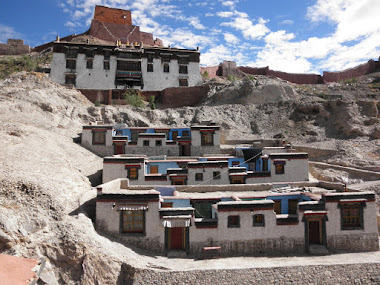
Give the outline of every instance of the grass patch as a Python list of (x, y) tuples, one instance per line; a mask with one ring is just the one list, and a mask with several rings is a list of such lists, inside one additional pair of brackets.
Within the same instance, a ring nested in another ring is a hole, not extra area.
[(140, 94), (139, 90), (133, 89), (129, 89), (125, 91), (124, 96), (125, 99), (127, 104), (136, 107), (144, 107), (146, 103), (144, 99)]

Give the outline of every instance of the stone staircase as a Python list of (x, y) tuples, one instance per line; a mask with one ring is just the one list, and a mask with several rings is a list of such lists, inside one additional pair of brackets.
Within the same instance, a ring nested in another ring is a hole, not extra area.
[(310, 255), (319, 256), (327, 255), (330, 253), (324, 245), (314, 244), (310, 244), (309, 247), (309, 253)]
[(185, 251), (181, 250), (169, 250), (167, 254), (167, 257), (170, 258), (187, 258), (187, 255)]

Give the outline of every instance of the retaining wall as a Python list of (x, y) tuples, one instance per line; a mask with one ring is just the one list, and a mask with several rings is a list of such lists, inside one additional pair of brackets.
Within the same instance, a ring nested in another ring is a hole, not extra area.
[(162, 91), (161, 101), (166, 108), (173, 108), (185, 106), (196, 106), (207, 94), (209, 90), (209, 86), (195, 86), (191, 87), (176, 87), (168, 88)]
[(218, 66), (202, 67), (200, 67), (201, 74), (203, 75), (206, 70), (209, 76), (208, 79), (214, 78), (218, 76), (220, 76), (220, 65), (216, 65)]
[(24, 40), (18, 39), (8, 39), (6, 44), (4, 44), (0, 43), (0, 55), (17, 55), (26, 54), (30, 52), (30, 46), (24, 44)]
[(299, 266), (283, 267), (261, 268), (230, 269), (212, 270), (174, 271), (162, 271), (143, 269), (135, 269), (124, 263), (122, 267), (123, 284), (202, 284), (335, 284), (380, 284), (380, 263), (364, 263), (362, 264), (317, 265), (309, 266)]

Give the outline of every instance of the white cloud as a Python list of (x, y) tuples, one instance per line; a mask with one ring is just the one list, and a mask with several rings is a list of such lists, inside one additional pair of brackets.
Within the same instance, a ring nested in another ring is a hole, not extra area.
[(262, 38), (265, 35), (271, 31), (264, 25), (268, 21), (261, 18), (259, 19), (257, 24), (252, 24), (254, 23), (250, 20), (246, 18), (239, 17), (234, 19), (234, 21), (230, 22), (225, 22), (220, 25), (225, 26), (229, 26), (241, 31), (243, 35), (246, 39), (250, 39), (254, 40)]
[(241, 52), (238, 52), (234, 51), (227, 47), (223, 45), (217, 45), (219, 46), (214, 46), (210, 48), (207, 52), (201, 53), (201, 65), (209, 66), (213, 66), (218, 64), (224, 60), (233, 61), (237, 62), (238, 65), (243, 65), (244, 61), (245, 63), (247, 59)]
[(234, 35), (230, 33), (224, 33), (224, 38), (227, 43), (233, 45), (239, 42), (239, 39)]
[(224, 6), (228, 6), (232, 7), (236, 4), (232, 1), (223, 1), (222, 4)]
[(190, 17), (188, 18), (187, 19), (187, 20), (191, 26), (192, 26), (197, 29), (206, 29), (204, 25), (201, 24), (199, 18), (197, 17)]
[(224, 18), (232, 17), (234, 14), (233, 12), (229, 11), (223, 11), (215, 13), (217, 14), (217, 16)]
[(15, 31), (13, 27), (8, 26), (1, 24), (0, 25), (0, 42), (6, 43), (7, 39), (14, 38), (22, 38), (23, 36), (19, 33)]
[(202, 48), (211, 44), (214, 40), (213, 38), (209, 36), (205, 36), (194, 34), (191, 30), (185, 29), (178, 29), (171, 31), (169, 35), (167, 36), (162, 36), (161, 39), (166, 43), (164, 44), (174, 46), (176, 47), (193, 49), (197, 47), (198, 47)]
[(279, 23), (283, 25), (293, 25), (294, 23), (294, 21), (293, 20), (285, 19), (287, 20), (283, 20), (280, 22)]
[(269, 33), (265, 38), (265, 42), (269, 44), (275, 45), (279, 45), (284, 43), (294, 38), (294, 34), (292, 33), (285, 33), (287, 32), (283, 30), (279, 30), (281, 31), (273, 32)]

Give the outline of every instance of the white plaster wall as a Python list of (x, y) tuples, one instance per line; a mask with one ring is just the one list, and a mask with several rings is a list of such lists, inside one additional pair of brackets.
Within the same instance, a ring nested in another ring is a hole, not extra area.
[(328, 220), (326, 223), (326, 231), (327, 237), (334, 235), (351, 235), (369, 233), (378, 233), (377, 223), (376, 218), (376, 206), (374, 202), (367, 202), (365, 207), (363, 209), (364, 229), (352, 230), (341, 230), (341, 219), (340, 208), (338, 208), (338, 204), (334, 202), (335, 203), (326, 203), (326, 209), (328, 212)]
[[(98, 227), (102, 230), (118, 235), (120, 232), (120, 211), (118, 211), (118, 202), (116, 202), (116, 207), (112, 207), (115, 202), (96, 202), (96, 223)], [(162, 244), (164, 241), (164, 229), (161, 222), (159, 218), (159, 202), (148, 202), (148, 208), (145, 212), (145, 236), (141, 236), (141, 238), (152, 238), (150, 239), (158, 238)], [(121, 202), (120, 200), (119, 204), (129, 204)]]
[(179, 74), (179, 66), (177, 60), (171, 60), (169, 64), (169, 72), (167, 73), (163, 72), (164, 61), (162, 63), (161, 59), (153, 58), (153, 72), (147, 72), (147, 58), (142, 58), (142, 74), (144, 86), (143, 90), (152, 91), (159, 91), (169, 87), (179, 87), (179, 78), (188, 78), (188, 86), (195, 86), (200, 84), (201, 80), (199, 63), (195, 62), (189, 62), (188, 67), (188, 74)]
[(77, 59), (77, 63), (76, 70), (77, 74), (76, 83), (76, 88), (89, 89), (99, 89), (101, 90), (114, 89), (115, 87), (116, 61), (115, 56), (111, 56), (110, 61), (110, 70), (103, 70), (103, 65), (104, 55), (95, 55), (93, 61), (93, 69), (86, 69), (86, 58), (85, 54), (78, 54)]
[(85, 54), (78, 54), (76, 61), (76, 70), (66, 69), (66, 55), (63, 53), (53, 53), (52, 65), (51, 70), (50, 76), (53, 81), (60, 84), (65, 84), (65, 73), (73, 71), (77, 73), (76, 78), (76, 83), (75, 87), (81, 89), (97, 89), (101, 90), (114, 89), (115, 87), (116, 61), (116, 57), (111, 55), (110, 60), (110, 70), (104, 70), (103, 67), (104, 55), (95, 55), (93, 59), (93, 69), (86, 69), (86, 63), (87, 63)]
[[(228, 168), (223, 168), (217, 167), (213, 168), (207, 167), (206, 168), (189, 168), (188, 171), (188, 185), (196, 185), (200, 184), (209, 185), (221, 185), (230, 184), (229, 179), (228, 172)], [(203, 173), (203, 181), (196, 181), (195, 178), (195, 173)], [(213, 172), (218, 170), (221, 174), (220, 179), (213, 179)], [(205, 172), (203, 172), (203, 169), (204, 169)]]
[[(105, 183), (118, 178), (127, 178), (127, 171), (124, 166), (126, 164), (122, 163), (103, 163), (103, 171), (102, 175), (103, 179), (102, 182)], [(130, 184), (132, 184), (131, 182), (135, 180), (130, 180)], [(139, 176), (140, 178), (140, 174), (139, 172)]]
[(308, 181), (309, 179), (308, 166), (308, 159), (284, 159), (286, 160), (285, 169), (285, 173), (283, 174), (276, 174), (275, 171), (275, 167), (273, 159), (271, 159), (271, 182), (287, 182), (304, 181)]
[(164, 145), (160, 147), (152, 146), (152, 145), (156, 143), (153, 141), (150, 145), (149, 147), (141, 146), (130, 145), (126, 145), (125, 149), (125, 153), (128, 154), (143, 154), (149, 156), (165, 155), (172, 156), (178, 156), (179, 154), (179, 149), (178, 145)]
[[(191, 130), (191, 145), (197, 147), (197, 146), (201, 146), (201, 132), (198, 130)], [(220, 146), (220, 131), (216, 130), (213, 136), (214, 146)]]
[[(238, 211), (218, 212), (218, 227), (214, 229), (213, 228), (205, 229), (197, 228), (193, 225), (190, 229), (190, 242), (205, 242), (211, 238), (216, 242), (221, 241), (247, 240), (248, 241), (256, 239), (279, 238), (283, 237), (290, 238), (304, 238), (304, 223), (301, 222), (297, 225), (286, 225), (280, 226), (276, 225), (276, 217), (274, 211), (263, 210), (255, 211), (252, 215), (251, 211)], [(228, 215), (240, 215), (240, 228), (228, 228)], [(265, 227), (253, 227), (253, 215), (254, 214), (264, 214), (265, 223)]]
[(66, 55), (63, 53), (53, 53), (52, 61), (51, 66), (50, 78), (55, 82), (59, 84), (65, 84), (65, 71), (70, 69), (66, 69)]
[[(112, 138), (112, 131), (111, 129), (107, 129), (106, 134), (106, 144), (104, 145), (93, 145), (92, 142), (92, 129), (83, 129), (82, 131), (81, 144), (82, 146), (100, 156), (107, 156), (112, 155), (114, 154), (114, 150)], [(101, 129), (101, 125), (97, 128)]]

